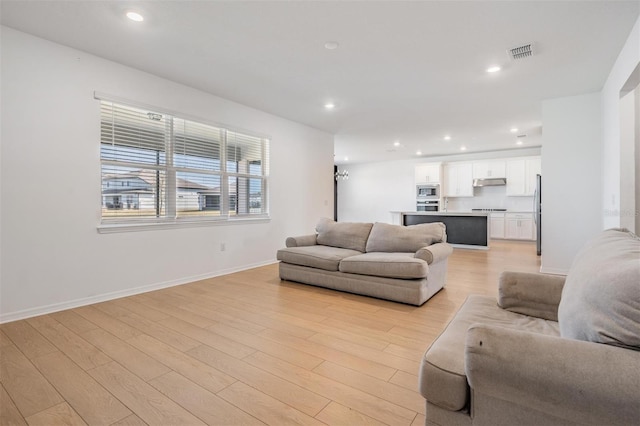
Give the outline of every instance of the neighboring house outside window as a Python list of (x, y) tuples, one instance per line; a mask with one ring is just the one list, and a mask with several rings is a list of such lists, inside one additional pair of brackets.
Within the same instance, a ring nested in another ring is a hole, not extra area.
[(226, 220), (245, 217), (268, 217), (268, 139), (174, 116), (102, 100), (101, 107), (102, 223), (116, 223), (208, 220)]

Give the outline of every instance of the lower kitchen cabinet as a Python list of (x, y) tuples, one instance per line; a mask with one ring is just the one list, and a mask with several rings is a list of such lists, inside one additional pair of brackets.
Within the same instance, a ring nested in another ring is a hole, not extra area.
[(505, 213), (505, 219), (504, 238), (508, 239), (529, 240), (535, 240), (535, 230), (533, 213)]
[(505, 238), (505, 213), (490, 213), (490, 238), (495, 239), (501, 239)]
[(533, 213), (510, 213), (492, 212), (489, 217), (490, 223), (490, 239), (497, 239), (530, 240), (535, 240), (536, 236), (536, 232)]

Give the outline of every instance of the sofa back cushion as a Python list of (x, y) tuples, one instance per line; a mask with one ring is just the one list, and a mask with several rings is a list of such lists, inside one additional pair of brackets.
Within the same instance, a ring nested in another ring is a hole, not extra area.
[(561, 336), (574, 339), (608, 344), (640, 350), (640, 238), (626, 230), (611, 229), (603, 232), (584, 247), (576, 257), (567, 276), (558, 310), (558, 319)]
[(410, 252), (414, 253), (423, 247), (429, 246), (434, 243), (446, 241), (445, 225), (440, 222), (429, 223), (406, 226), (386, 224), (377, 222), (373, 226), (366, 247), (366, 252)]
[(327, 218), (322, 218), (318, 223), (316, 227), (317, 234), (317, 244), (354, 250), (364, 252), (366, 247), (367, 240), (372, 227), (372, 223), (362, 223), (336, 222)]

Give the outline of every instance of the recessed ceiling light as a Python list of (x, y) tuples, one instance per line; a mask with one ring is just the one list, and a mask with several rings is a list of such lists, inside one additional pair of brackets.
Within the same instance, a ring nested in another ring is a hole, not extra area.
[(514, 127), (513, 126), (510, 130), (511, 133), (515, 133), (518, 132), (518, 128)]
[(416, 154), (416, 155), (421, 156), (422, 154), (422, 152), (421, 151), (417, 151)]
[(140, 14), (136, 12), (131, 11), (126, 13), (127, 18), (128, 18), (133, 21), (138, 22), (142, 22), (144, 19), (144, 17)]
[(392, 144), (397, 147), (400, 146), (400, 142), (398, 141), (396, 141)]
[(462, 151), (466, 151), (467, 150), (466, 146), (461, 146), (460, 149)]
[(335, 41), (329, 41), (324, 44), (324, 47), (329, 50), (334, 50), (338, 48), (339, 47), (339, 43)]
[(523, 143), (523, 141), (521, 140), (517, 140), (516, 143), (518, 145), (522, 145)]
[(324, 106), (325, 108), (330, 110), (335, 108), (335, 104), (331, 103), (326, 103)]
[(501, 69), (501, 67), (499, 66), (492, 66), (488, 68), (487, 68), (486, 72), (490, 73), (494, 73), (500, 71)]
[(445, 137), (444, 135), (444, 140), (448, 141), (451, 140), (451, 136), (450, 135), (446, 135)]
[(344, 161), (348, 161), (349, 159), (348, 155), (347, 157), (346, 155), (344, 158)]

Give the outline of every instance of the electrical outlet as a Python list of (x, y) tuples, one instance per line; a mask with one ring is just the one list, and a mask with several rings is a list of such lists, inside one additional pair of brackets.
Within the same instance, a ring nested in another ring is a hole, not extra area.
[(222, 242), (220, 245), (220, 251), (225, 251), (226, 249), (226, 243)]

